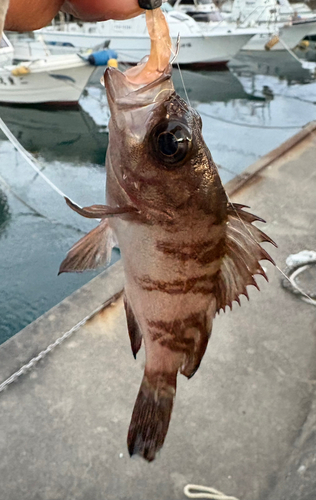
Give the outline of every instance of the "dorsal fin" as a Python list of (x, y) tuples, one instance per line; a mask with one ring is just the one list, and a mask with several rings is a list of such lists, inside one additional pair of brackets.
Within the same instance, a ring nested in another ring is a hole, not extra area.
[(232, 309), (232, 302), (236, 301), (240, 303), (239, 296), (243, 294), (248, 298), (247, 285), (252, 285), (259, 289), (254, 277), (255, 273), (261, 275), (268, 281), (266, 274), (259, 262), (261, 260), (269, 260), (272, 264), (276, 264), (270, 256), (260, 245), (261, 242), (268, 242), (276, 246), (274, 241), (257, 227), (251, 224), (255, 221), (265, 222), (264, 220), (250, 213), (243, 211), (244, 205), (228, 203), (228, 216), (226, 238), (225, 245), (226, 247), (217, 281), (215, 287), (215, 295), (217, 302), (217, 313), (222, 309), (224, 310), (227, 305)]

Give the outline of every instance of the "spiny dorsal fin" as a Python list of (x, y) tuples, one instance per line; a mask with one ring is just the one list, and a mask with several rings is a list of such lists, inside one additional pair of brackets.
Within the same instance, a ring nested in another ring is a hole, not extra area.
[(81, 272), (85, 270), (92, 269), (109, 264), (111, 257), (111, 252), (115, 243), (114, 240), (112, 230), (109, 226), (108, 221), (104, 218), (99, 225), (82, 238), (71, 248), (63, 262), (61, 264), (58, 275), (64, 272)]
[(225, 310), (226, 304), (232, 309), (232, 302), (236, 301), (240, 303), (239, 296), (243, 294), (248, 298), (247, 285), (252, 285), (259, 289), (254, 277), (255, 273), (261, 275), (268, 281), (266, 274), (259, 262), (261, 260), (269, 260), (272, 264), (276, 264), (270, 256), (260, 245), (261, 242), (268, 242), (276, 246), (274, 241), (257, 227), (251, 224), (255, 221), (265, 222), (264, 220), (250, 213), (243, 211), (244, 205), (228, 203), (228, 216), (225, 246), (225, 255), (222, 261), (221, 267), (216, 284), (215, 296), (217, 301), (217, 313), (221, 309)]

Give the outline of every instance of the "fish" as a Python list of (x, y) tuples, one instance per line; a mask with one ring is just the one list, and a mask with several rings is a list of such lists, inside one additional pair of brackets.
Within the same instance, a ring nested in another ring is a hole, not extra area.
[(84, 217), (100, 219), (99, 225), (74, 245), (61, 265), (60, 272), (81, 271), (109, 263), (113, 246), (119, 245), (125, 276), (124, 303), (131, 349), (135, 358), (144, 342), (146, 357), (144, 374), (132, 414), (127, 440), (130, 455), (139, 455), (150, 463), (163, 446), (168, 429), (176, 392), (177, 377), (179, 373), (190, 379), (198, 370), (209, 341), (215, 315), (235, 301), (240, 304), (240, 295), (248, 297), (247, 286), (252, 285), (259, 288), (254, 276), (260, 275), (268, 279), (260, 261), (267, 260), (274, 264), (273, 260), (260, 243), (267, 242), (275, 245), (272, 239), (252, 223), (264, 220), (250, 213), (245, 205), (230, 202), (222, 184), (217, 168), (202, 136), (202, 121), (197, 111), (176, 93), (172, 81), (172, 66), (168, 59), (154, 55), (150, 61), (124, 73), (113, 67), (105, 71), (104, 80), (111, 116), (109, 127), (109, 142), (106, 158), (106, 199), (108, 204), (81, 208), (66, 199), (69, 206)]

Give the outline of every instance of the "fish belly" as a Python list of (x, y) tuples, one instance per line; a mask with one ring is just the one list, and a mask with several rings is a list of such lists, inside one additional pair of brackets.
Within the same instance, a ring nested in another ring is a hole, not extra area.
[(211, 330), (216, 307), (212, 289), (212, 279), (218, 269), (218, 263), (216, 259), (204, 265), (195, 257), (194, 248), (196, 243), (196, 255), (200, 255), (199, 248), (202, 244), (200, 235), (198, 241), (192, 240), (192, 231), (176, 231), (172, 233), (160, 227), (128, 222), (121, 219), (112, 219), (111, 223), (120, 247), (126, 279), (125, 288), (126, 297), (132, 309), (144, 339), (146, 351), (146, 366), (156, 370), (174, 371), (175, 368), (180, 369), (185, 375), (190, 376), (195, 372), (205, 351)]

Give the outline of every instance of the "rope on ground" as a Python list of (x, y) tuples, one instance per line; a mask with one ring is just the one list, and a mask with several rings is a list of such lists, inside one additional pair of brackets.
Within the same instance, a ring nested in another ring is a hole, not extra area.
[(83, 326), (99, 312), (110, 305), (118, 299), (122, 293), (122, 290), (114, 295), (107, 301), (97, 308), (91, 313), (84, 318), (73, 327), (52, 343), (45, 349), (14, 373), (3, 382), (0, 385), (0, 393), (4, 391), (9, 385), (16, 381), (19, 377), (23, 375), (28, 371), (32, 369), (35, 365), (54, 349), (62, 343)]
[(239, 499), (233, 496), (228, 496), (214, 488), (204, 486), (200, 485), (191, 484), (187, 484), (184, 488), (184, 494), (189, 498), (197, 499), (197, 498), (201, 499), (222, 500), (237, 500)]
[(302, 300), (311, 305), (316, 306), (316, 295), (315, 291), (307, 291), (307, 293), (299, 287), (295, 279), (302, 273), (310, 268), (310, 266), (316, 266), (316, 252), (312, 251), (304, 250), (298, 253), (289, 255), (286, 261), (287, 266), (284, 272), (282, 272), (283, 278), (281, 281), (282, 286), (286, 289), (294, 294), (299, 296)]

